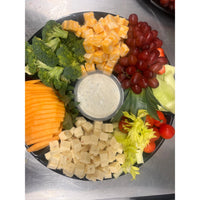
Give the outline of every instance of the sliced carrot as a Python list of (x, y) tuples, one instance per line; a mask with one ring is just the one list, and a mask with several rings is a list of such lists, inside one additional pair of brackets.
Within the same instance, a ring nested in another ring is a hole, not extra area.
[(54, 136), (52, 135), (49, 135), (42, 137), (31, 140), (27, 140), (26, 143), (27, 145), (31, 145), (39, 142), (45, 141), (52, 138)]
[(165, 57), (164, 50), (161, 48), (157, 48), (157, 49), (159, 52), (159, 57)]
[(49, 144), (49, 142), (56, 140), (60, 139), (59, 138), (58, 136), (54, 136), (54, 137), (45, 141), (40, 142), (33, 145), (27, 149), (28, 152), (32, 152), (40, 150), (48, 146)]
[[(42, 137), (49, 135), (56, 134), (59, 132), (60, 128), (55, 128), (53, 129), (49, 129), (45, 130), (32, 133), (26, 132), (25, 137), (26, 135), (25, 141), (27, 139), (31, 139), (30, 140)], [(27, 137), (28, 135), (28, 138)]]
[(30, 80), (25, 82), (25, 84), (30, 84), (41, 83), (40, 79), (35, 79), (37, 80)]

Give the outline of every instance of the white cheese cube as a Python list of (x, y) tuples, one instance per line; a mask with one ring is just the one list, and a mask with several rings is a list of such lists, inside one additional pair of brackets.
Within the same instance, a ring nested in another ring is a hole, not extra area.
[(103, 122), (101, 121), (94, 121), (94, 129), (97, 129), (102, 130), (102, 128)]
[(112, 137), (109, 141), (110, 146), (112, 146), (112, 148), (116, 150), (120, 148), (121, 144), (117, 142), (118, 141), (114, 138), (116, 137)]
[(74, 151), (75, 152), (79, 152), (80, 151), (82, 147), (81, 146), (81, 141), (80, 143), (79, 139), (76, 139), (72, 140), (72, 148)]
[(67, 135), (66, 137), (65, 131), (62, 131), (59, 135), (60, 140), (67, 140)]
[(50, 152), (48, 152), (45, 154), (45, 158), (48, 160), (49, 160), (51, 156)]
[(93, 129), (93, 124), (89, 122), (86, 121), (86, 122), (81, 125), (84, 131), (88, 132), (88, 133), (92, 131)]
[(90, 154), (87, 152), (85, 152), (81, 151), (80, 154), (80, 160), (79, 161), (85, 164), (90, 164)]
[(75, 124), (77, 128), (78, 127), (80, 126), (87, 121), (86, 120), (84, 117), (77, 117), (76, 120)]
[(66, 139), (64, 140), (67, 140), (71, 138), (72, 136), (72, 134), (70, 130), (69, 130), (62, 131), (65, 133)]
[(102, 151), (101, 153), (100, 151), (100, 155), (99, 153), (100, 157), (101, 167), (103, 167), (107, 166), (109, 162), (108, 158), (108, 154), (107, 151)]
[(116, 156), (116, 160), (121, 164), (123, 164), (125, 160), (125, 155), (123, 154), (117, 154)]
[(58, 154), (54, 154), (54, 156), (53, 154), (49, 160), (47, 167), (52, 169), (56, 169), (59, 163), (60, 159), (60, 155)]
[(94, 164), (88, 164), (90, 165), (86, 165), (86, 174), (94, 174), (95, 172), (95, 168)]
[(75, 165), (75, 164), (71, 162), (69, 163), (65, 166), (64, 165), (63, 172), (64, 174), (70, 177), (72, 177), (74, 173)]
[(75, 128), (73, 132), (74, 132), (74, 136), (78, 138), (79, 138), (83, 135), (83, 131), (80, 125), (79, 127)]
[(98, 144), (98, 137), (95, 135), (91, 135), (90, 138), (90, 144), (93, 145), (91, 144), (96, 145)]
[(74, 174), (79, 178), (82, 179), (85, 175), (85, 165), (82, 163), (77, 163), (75, 166)]
[(103, 132), (100, 133), (100, 138), (99, 136), (100, 140), (105, 141), (109, 140), (108, 139), (108, 134)]
[(96, 180), (96, 175), (94, 174), (87, 174), (86, 177), (87, 179), (95, 182)]
[(63, 164), (66, 165), (64, 164), (68, 163), (72, 161), (72, 155), (71, 151), (64, 151), (66, 152), (62, 152), (62, 159), (64, 160)]
[(107, 142), (102, 141), (99, 141), (98, 144), (100, 150), (106, 149), (105, 148), (107, 144), (105, 143)]
[(108, 158), (109, 162), (113, 162), (116, 158), (115, 155), (116, 157), (116, 151), (111, 147), (113, 146), (109, 146), (108, 148), (107, 146)]
[(69, 151), (70, 151), (71, 142), (63, 140), (61, 140), (60, 145), (60, 152)]
[(75, 127), (73, 127), (68, 131), (73, 135), (74, 135), (74, 133)]
[(120, 163), (118, 162), (114, 162), (109, 164), (109, 169), (110, 169), (112, 173), (118, 173), (121, 168)]
[(53, 140), (55, 141), (51, 141), (49, 144), (50, 148), (50, 151), (51, 155), (56, 154), (58, 154), (60, 151), (59, 146), (59, 142), (57, 140)]
[(101, 164), (100, 158), (99, 155), (97, 156), (95, 156), (92, 158), (94, 166), (97, 167)]
[(89, 152), (91, 154), (95, 156), (99, 154), (99, 146), (97, 145), (91, 145)]
[(93, 134), (97, 136), (99, 139), (101, 132), (101, 130), (96, 128), (93, 129)]
[(81, 138), (81, 143), (82, 145), (86, 145), (90, 144), (90, 135), (83, 135)]
[(109, 123), (104, 123), (102, 126), (103, 133), (104, 132), (113, 132), (113, 124)]

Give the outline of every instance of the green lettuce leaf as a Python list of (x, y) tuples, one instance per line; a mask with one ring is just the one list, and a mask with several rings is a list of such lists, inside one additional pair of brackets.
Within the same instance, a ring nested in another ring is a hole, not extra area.
[(159, 82), (159, 87), (152, 89), (153, 91), (153, 93), (157, 100), (161, 103), (162, 107), (159, 107), (160, 110), (165, 111), (169, 111), (175, 114), (175, 77), (174, 79), (175, 73), (175, 67), (174, 67), (170, 65), (165, 65), (165, 73), (161, 75), (158, 75), (157, 78)]

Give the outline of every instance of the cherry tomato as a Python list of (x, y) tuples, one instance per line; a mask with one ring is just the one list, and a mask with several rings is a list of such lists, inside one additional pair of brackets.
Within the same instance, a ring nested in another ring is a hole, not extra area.
[(168, 124), (162, 124), (160, 127), (159, 132), (161, 137), (163, 137), (165, 139), (170, 139), (174, 136), (175, 132), (175, 131), (174, 127)]
[(147, 153), (151, 153), (155, 150), (156, 146), (155, 142), (151, 142), (144, 148), (144, 152)]
[(160, 134), (158, 128), (154, 127), (153, 128), (154, 134), (156, 137), (151, 139), (150, 142), (154, 142), (158, 140), (160, 138)]
[(166, 124), (167, 122), (167, 121), (164, 115), (161, 111), (156, 111), (158, 116), (158, 118), (162, 121), (156, 120), (154, 120), (154, 124), (156, 127), (160, 127), (162, 124)]
[(159, 70), (157, 74), (159, 74), (160, 75), (165, 73), (165, 66), (164, 64), (160, 70)]
[(153, 118), (149, 115), (147, 115), (145, 121), (146, 122), (149, 124), (148, 127), (151, 128), (154, 126), (154, 120), (155, 122), (154, 118)]
[(124, 125), (127, 125), (127, 122), (124, 121), (128, 118), (124, 117), (122, 117), (118, 125), (119, 130), (124, 133), (128, 133), (128, 131), (124, 129)]

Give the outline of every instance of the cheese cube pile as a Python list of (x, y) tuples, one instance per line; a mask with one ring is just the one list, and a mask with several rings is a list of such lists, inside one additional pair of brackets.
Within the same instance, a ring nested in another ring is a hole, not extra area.
[(80, 179), (85, 178), (92, 181), (101, 180), (108, 178), (112, 178), (112, 174), (116, 179), (122, 172), (121, 166), (124, 162), (125, 158), (123, 152), (122, 145), (116, 141), (115, 137), (112, 135), (113, 129), (113, 125), (110, 123), (104, 123), (101, 121), (94, 121), (94, 123), (89, 122), (83, 117), (78, 117), (76, 120), (75, 126), (69, 130), (62, 131), (59, 135), (60, 141), (52, 141), (49, 143), (50, 151), (45, 154), (45, 158), (49, 161), (47, 167), (53, 169), (58, 169), (62, 170), (64, 175), (71, 177), (74, 175)]
[(82, 71), (82, 75), (86, 75), (88, 71), (89, 72), (95, 71), (97, 69), (102, 71), (106, 74), (110, 75), (114, 68), (120, 57), (126, 56), (129, 51), (128, 46), (124, 43), (124, 39), (127, 39), (128, 25), (129, 21), (124, 18), (119, 17), (119, 15), (113, 16), (109, 14), (104, 17), (105, 18), (101, 17), (98, 21), (95, 17), (93, 12), (83, 13), (84, 19), (84, 25), (80, 26), (76, 21), (70, 20), (65, 20), (62, 24), (63, 29), (67, 30), (72, 31), (79, 37), (85, 38), (83, 43), (86, 53), (84, 56), (86, 61), (85, 65), (81, 66)]

